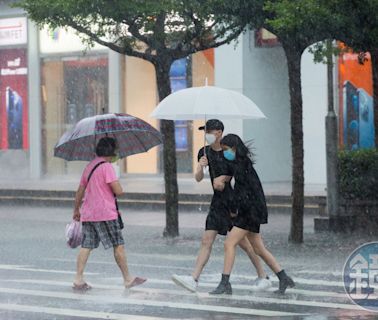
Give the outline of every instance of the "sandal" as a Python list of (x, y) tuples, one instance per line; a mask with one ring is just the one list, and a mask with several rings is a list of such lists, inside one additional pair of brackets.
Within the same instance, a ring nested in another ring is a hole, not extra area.
[(129, 289), (136, 286), (140, 285), (147, 281), (147, 279), (138, 277), (135, 277), (133, 281), (129, 284), (124, 286), (128, 289)]
[(84, 283), (79, 285), (74, 283), (72, 288), (74, 291), (81, 292), (85, 292), (91, 289), (92, 289), (92, 287), (86, 283), (84, 281)]

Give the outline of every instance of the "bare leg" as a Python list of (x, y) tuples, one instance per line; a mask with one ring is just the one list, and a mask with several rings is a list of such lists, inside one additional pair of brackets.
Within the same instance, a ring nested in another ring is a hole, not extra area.
[(246, 235), (246, 237), (245, 238), (241, 240), (239, 244), (240, 248), (244, 250), (250, 259), (256, 270), (259, 278), (265, 278), (268, 276), (267, 275), (264, 270), (260, 257), (256, 254), (253, 248)]
[(265, 248), (261, 235), (258, 233), (254, 233), (250, 232), (247, 236), (254, 249), (256, 254), (260, 256), (264, 261), (272, 270), (273, 272), (277, 273), (281, 271), (282, 269), (272, 254)]
[(209, 259), (212, 249), (212, 247), (217, 235), (217, 231), (211, 230), (206, 230), (203, 235), (202, 239), (201, 246), (196, 262), (194, 271), (193, 271), (192, 275), (195, 280), (198, 280), (203, 270)]
[(291, 288), (295, 286), (295, 283), (292, 278), (288, 276), (278, 263), (275, 258), (265, 247), (262, 238), (260, 234), (252, 232), (248, 234), (248, 238), (254, 248), (255, 252), (259, 255), (272, 270), (277, 276), (279, 280), (279, 289), (274, 293), (284, 294), (287, 288)]
[(79, 285), (83, 284), (84, 282), (83, 273), (90, 254), (91, 253), (91, 249), (83, 248), (81, 248), (78, 255), (77, 260), (77, 270), (74, 282), (74, 284)]
[(228, 275), (230, 275), (231, 272), (234, 264), (235, 258), (236, 247), (245, 237), (248, 233), (248, 231), (237, 227), (233, 227), (231, 231), (230, 231), (224, 244), (225, 255), (224, 258), (224, 267), (223, 274)]
[(128, 268), (126, 255), (125, 250), (123, 245), (119, 245), (114, 247), (114, 257), (117, 263), (117, 264), (121, 271), (124, 281), (125, 285), (129, 284), (133, 279), (130, 275), (129, 272)]

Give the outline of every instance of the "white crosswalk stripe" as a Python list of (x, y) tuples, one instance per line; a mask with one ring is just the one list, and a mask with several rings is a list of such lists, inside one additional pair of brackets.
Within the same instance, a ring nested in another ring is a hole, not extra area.
[(36, 313), (42, 313), (57, 316), (85, 317), (93, 319), (98, 319), (121, 320), (163, 320), (167, 318), (145, 316), (131, 315), (112, 313), (99, 312), (78, 310), (79, 309), (58, 308), (46, 307), (26, 305), (14, 304), (4, 304), (0, 303), (0, 310), (15, 311), (21, 312)]
[[(36, 268), (32, 268), (29, 266), (9, 265), (0, 265), (0, 270), (4, 270), (21, 271), (25, 271), (43, 273), (49, 273), (64, 274), (68, 274), (72, 275), (76, 273), (74, 271), (58, 270), (42, 269)], [(96, 275), (99, 273), (94, 273), (88, 272), (85, 274), (90, 275)]]
[[(327, 303), (316, 301), (306, 301), (285, 299), (284, 302), (286, 304), (321, 307), (328, 308), (337, 308), (353, 310), (359, 310), (360, 308), (347, 303)], [(275, 298), (263, 297), (262, 298), (255, 296), (254, 297), (248, 296), (236, 295), (228, 296), (224, 295), (220, 298), (229, 300), (257, 302), (272, 303), (282, 304), (284, 300)], [(168, 294), (185, 296), (183, 295), (192, 296), (194, 294), (181, 290), (147, 288), (139, 287), (141, 288), (133, 288), (132, 291), (138, 292)], [(27, 283), (52, 285), (70, 287), (73, 285), (69, 282), (52, 281), (32, 280), (18, 280), (18, 282), (23, 282)], [(124, 290), (123, 286), (100, 285), (95, 286), (100, 289), (115, 290)], [(195, 294), (199, 297), (212, 300), (219, 299), (219, 297), (199, 292)], [(307, 290), (298, 290), (292, 289), (296, 293), (311, 295), (312, 292)], [(150, 279), (149, 282), (169, 284), (171, 282), (154, 279)], [(345, 294), (341, 294), (333, 293), (333, 297), (345, 299)], [(201, 285), (207, 287), (214, 287), (214, 283), (206, 283)], [(234, 288), (247, 288), (247, 286), (234, 286)], [(269, 291), (275, 290), (273, 289)]]
[(74, 293), (39, 290), (18, 289), (8, 288), (0, 288), (0, 293), (14, 294), (18, 294), (50, 298), (57, 298), (89, 301), (101, 303), (132, 305), (163, 307), (188, 310), (205, 311), (247, 315), (270, 316), (290, 316), (301, 315), (295, 313), (265, 310), (233, 307), (226, 306), (204, 305), (188, 303), (178, 303), (166, 301), (152, 300), (133, 299), (120, 297), (98, 296), (91, 295), (91, 293), (84, 295), (79, 295)]
[[(219, 274), (203, 274), (198, 293), (194, 294), (177, 287), (170, 279), (161, 279), (151, 278), (142, 286), (126, 290), (120, 285), (123, 280), (119, 277), (109, 277), (105, 274), (97, 273), (87, 274), (94, 289), (84, 294), (78, 294), (71, 291), (71, 279), (66, 277), (73, 272), (65, 270), (63, 265), (58, 269), (51, 269), (17, 265), (0, 265), (0, 269), (4, 272), (12, 272), (12, 279), (5, 273), (0, 275), (0, 297), (5, 296), (9, 297), (18, 296), (17, 304), (11, 303), (7, 304), (0, 300), (0, 310), (19, 312), (41, 313), (50, 315), (102, 319), (111, 319), (160, 320), (169, 318), (162, 317), (160, 312), (156, 318), (153, 309), (182, 310), (183, 314), (187, 311), (203, 313), (220, 314), (243, 316), (273, 317), (300, 316), (317, 314), (320, 309), (328, 311), (336, 310), (355, 311), (361, 311), (360, 307), (353, 304), (343, 291), (343, 283), (339, 281), (340, 277), (333, 275), (328, 279), (313, 279), (308, 271), (295, 280), (297, 284), (296, 288), (290, 289), (284, 297), (273, 295), (273, 288), (267, 292), (259, 293), (252, 292), (248, 284), (254, 277), (240, 274), (232, 276), (234, 295), (211, 296), (206, 292), (215, 287), (219, 278)], [(90, 308), (102, 304), (113, 305), (116, 309), (124, 307), (124, 311), (105, 312)], [(136, 316), (128, 311), (133, 306), (146, 308), (147, 312), (139, 312)], [(56, 305), (46, 305), (46, 298), (52, 299)], [(30, 299), (36, 299), (40, 301), (38, 305), (29, 303)], [(51, 280), (53, 274), (59, 275), (58, 280)], [(76, 308), (79, 302), (84, 303), (84, 307)], [(29, 274), (38, 275), (30, 278)]]
[[(345, 300), (347, 300), (345, 293), (331, 292), (326, 291), (306, 290), (297, 289), (293, 288), (294, 289), (290, 289), (290, 293), (307, 296), (316, 297), (328, 297), (339, 298)], [(149, 292), (173, 294), (193, 296), (193, 293), (187, 292), (179, 288), (175, 289), (163, 289), (149, 288), (145, 289), (141, 287), (131, 289), (134, 291)], [(68, 282), (44, 280), (6, 280), (8, 281), (24, 283), (38, 284), (71, 286), (72, 284)], [(167, 285), (172, 285), (172, 282), (169, 280), (153, 279), (149, 278), (147, 283), (151, 283)], [(96, 284), (96, 288), (111, 289), (116, 289), (120, 290), (124, 287), (113, 285), (106, 285)], [(244, 285), (237, 284), (232, 286), (234, 289), (247, 290), (252, 290), (250, 285)], [(217, 284), (214, 283), (201, 283), (200, 287), (211, 289)], [(110, 280), (116, 280), (120, 283), (122, 282), (122, 278), (107, 278)], [(274, 292), (277, 288), (270, 288), (267, 292)], [(210, 295), (209, 298), (214, 297)], [(198, 292), (197, 295), (201, 295)]]

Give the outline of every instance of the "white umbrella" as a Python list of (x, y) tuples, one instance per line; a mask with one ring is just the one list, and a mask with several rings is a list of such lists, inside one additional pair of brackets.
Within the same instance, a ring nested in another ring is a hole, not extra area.
[(201, 87), (196, 87), (180, 90), (168, 96), (162, 100), (151, 115), (153, 117), (158, 119), (175, 120), (190, 120), (215, 118), (226, 119), (261, 119), (266, 118), (265, 116), (255, 103), (244, 95), (232, 90), (225, 89), (212, 86), (205, 86)]

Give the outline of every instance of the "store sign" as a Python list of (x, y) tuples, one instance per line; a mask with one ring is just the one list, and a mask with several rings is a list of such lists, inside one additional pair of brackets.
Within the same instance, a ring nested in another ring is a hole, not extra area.
[(20, 17), (18, 18), (0, 19), (0, 46), (7, 46), (12, 45), (27, 44), (27, 19), (24, 17)]
[(258, 47), (274, 47), (279, 45), (279, 43), (278, 39), (274, 34), (263, 28), (260, 29), (255, 31), (255, 46)]
[[(86, 45), (82, 42), (81, 38), (77, 35), (76, 31), (71, 28), (64, 29), (62, 28), (57, 28), (52, 30), (45, 26), (40, 32), (40, 51), (45, 54), (52, 53), (59, 53), (74, 52), (83, 51), (86, 49)], [(93, 50), (105, 49), (105, 47), (96, 43), (92, 49)]]
[(18, 57), (17, 58), (6, 61), (6, 65), (0, 69), (0, 74), (1, 76), (18, 75), (26, 75), (27, 73), (27, 68), (21, 65), (21, 59), (22, 58)]

